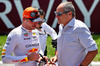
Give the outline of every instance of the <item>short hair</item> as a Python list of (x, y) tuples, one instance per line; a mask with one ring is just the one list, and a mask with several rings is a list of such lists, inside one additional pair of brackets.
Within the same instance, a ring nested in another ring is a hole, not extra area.
[(71, 3), (73, 2), (67, 2), (69, 1), (65, 2), (62, 3), (64, 3), (63, 7), (64, 5), (64, 11), (71, 11), (72, 12), (72, 16), (75, 17), (75, 9), (73, 4)]

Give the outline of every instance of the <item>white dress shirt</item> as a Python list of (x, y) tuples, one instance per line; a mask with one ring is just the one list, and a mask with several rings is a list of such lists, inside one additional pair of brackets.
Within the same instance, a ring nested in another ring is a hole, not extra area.
[(82, 62), (86, 55), (88, 51), (92, 51), (97, 49), (97, 46), (95, 42), (92, 38), (91, 34), (87, 26), (81, 21), (77, 20), (74, 18), (67, 24), (67, 25), (63, 27), (61, 24), (59, 27), (59, 32), (57, 41), (57, 45), (58, 59), (58, 66), (77, 66)]

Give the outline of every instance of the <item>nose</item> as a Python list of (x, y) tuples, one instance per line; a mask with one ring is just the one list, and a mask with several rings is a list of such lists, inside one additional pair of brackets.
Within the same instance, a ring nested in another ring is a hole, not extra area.
[(32, 26), (33, 25), (37, 25), (39, 23), (37, 22), (33, 22)]
[(36, 25), (38, 25), (38, 22), (36, 22)]
[(57, 16), (56, 14), (56, 18), (59, 18), (58, 14)]
[(57, 16), (56, 14), (56, 18), (59, 18), (58, 14)]

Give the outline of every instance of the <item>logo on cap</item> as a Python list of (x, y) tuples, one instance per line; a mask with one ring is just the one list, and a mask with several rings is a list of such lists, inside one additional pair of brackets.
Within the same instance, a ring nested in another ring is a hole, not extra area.
[(30, 13), (31, 17), (35, 17), (36, 14), (34, 13), (36, 12), (32, 12)]

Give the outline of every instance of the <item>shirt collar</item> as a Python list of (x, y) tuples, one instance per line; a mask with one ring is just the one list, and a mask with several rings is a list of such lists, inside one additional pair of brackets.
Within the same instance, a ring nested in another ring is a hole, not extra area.
[(21, 29), (24, 31), (29, 32), (29, 33), (33, 31), (31, 30), (25, 29), (21, 24)]
[(72, 26), (70, 27), (74, 26), (75, 21), (75, 17), (66, 25), (65, 26), (65, 27), (70, 26)]

